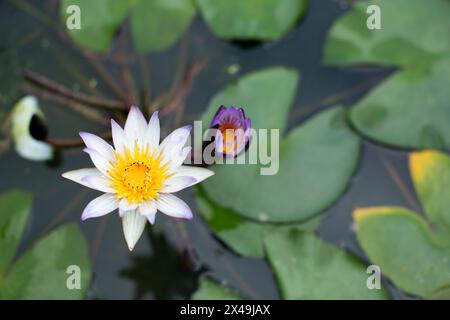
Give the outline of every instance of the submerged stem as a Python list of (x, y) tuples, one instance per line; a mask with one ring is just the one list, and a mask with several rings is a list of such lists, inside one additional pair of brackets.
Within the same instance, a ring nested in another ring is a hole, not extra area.
[(114, 100), (92, 96), (80, 92), (76, 92), (64, 86), (49, 79), (44, 76), (38, 74), (31, 71), (25, 71), (24, 75), (26, 79), (37, 85), (46, 89), (53, 92), (85, 104), (108, 109), (125, 109), (125, 105), (121, 102)]

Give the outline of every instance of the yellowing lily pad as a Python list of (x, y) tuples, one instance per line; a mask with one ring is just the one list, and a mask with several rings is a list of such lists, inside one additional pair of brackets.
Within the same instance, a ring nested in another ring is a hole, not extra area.
[(443, 153), (435, 151), (424, 151), (411, 154), (410, 159), (410, 169), (412, 178), (418, 195), (421, 201), (424, 210), (432, 221), (440, 227), (445, 228), (450, 232), (450, 157)]
[(434, 151), (426, 151), (411, 154), (410, 165), (413, 181), (428, 217), (428, 222), (418, 214), (404, 208), (392, 207), (379, 207), (359, 209), (354, 212), (354, 217), (356, 224), (358, 241), (372, 262), (381, 268), (381, 272), (391, 279), (394, 284), (409, 293), (428, 298), (438, 297), (444, 295), (443, 289), (450, 287), (450, 230), (447, 225), (450, 212), (445, 205), (448, 201), (448, 190), (450, 190), (450, 158), (445, 154)]
[[(393, 0), (389, 1), (358, 1), (352, 9), (336, 21), (329, 32), (324, 49), (324, 60), (326, 64), (342, 66), (364, 64), (386, 65), (400, 68), (396, 73), (373, 90), (354, 106), (350, 114), (350, 118), (356, 129), (369, 138), (394, 146), (408, 148), (429, 148), (444, 149), (450, 147), (450, 92), (447, 85), (450, 81), (450, 19), (450, 2), (443, 0), (432, 0), (425, 2), (418, 0)], [(365, 26), (369, 16), (366, 11), (369, 4), (379, 5), (381, 12), (381, 30), (370, 30)]]
[(385, 287), (370, 290), (367, 286), (367, 266), (355, 257), (332, 245), (324, 243), (312, 233), (295, 230), (279, 230), (273, 232), (265, 238), (265, 246), (268, 259), (273, 268), (281, 290), (281, 294), (284, 299), (388, 299), (389, 295)]
[[(207, 125), (211, 120), (212, 116), (220, 105), (233, 105), (244, 108), (247, 117), (252, 118), (252, 128), (279, 129), (281, 142), (280, 146), (278, 172), (273, 175), (261, 175), (261, 168), (269, 165), (256, 164), (214, 165), (215, 175), (203, 183), (209, 197), (221, 207), (228, 208), (245, 217), (263, 222), (289, 222), (305, 220), (321, 212), (337, 199), (345, 189), (354, 171), (358, 161), (360, 140), (346, 125), (346, 109), (339, 107), (332, 108), (320, 113), (293, 130), (285, 138), (281, 138), (286, 125), (287, 115), (294, 96), (298, 77), (295, 71), (279, 67), (258, 71), (247, 75), (215, 96), (210, 103), (203, 120)], [(247, 156), (243, 154), (238, 157)]]

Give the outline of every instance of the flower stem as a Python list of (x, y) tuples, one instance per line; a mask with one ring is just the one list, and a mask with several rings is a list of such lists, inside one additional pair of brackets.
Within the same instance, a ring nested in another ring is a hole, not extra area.
[[(84, 144), (83, 140), (80, 138), (46, 138), (45, 142), (55, 147), (62, 148), (71, 148), (83, 146)], [(98, 136), (104, 138), (102, 139), (108, 140), (112, 138), (111, 133), (112, 132), (108, 131), (100, 134), (98, 134)]]
[(72, 99), (85, 104), (97, 107), (109, 109), (118, 109), (124, 110), (125, 106), (122, 102), (88, 95), (80, 92), (76, 92), (70, 89), (43, 76), (28, 70), (24, 72), (24, 77), (31, 82), (35, 84), (48, 90), (61, 95), (67, 98)]

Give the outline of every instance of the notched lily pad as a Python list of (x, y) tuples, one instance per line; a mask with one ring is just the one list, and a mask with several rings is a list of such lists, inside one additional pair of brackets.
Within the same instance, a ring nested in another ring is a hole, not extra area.
[(18, 190), (14, 190), (0, 195), (0, 277), (4, 273), (14, 256), (23, 234), (31, 209), (32, 198), (31, 194)]
[(316, 229), (320, 223), (320, 216), (308, 220), (302, 223), (285, 225), (278, 225), (258, 222), (246, 219), (239, 215), (231, 209), (222, 208), (209, 199), (204, 189), (198, 186), (196, 194), (197, 205), (202, 216), (204, 217), (214, 233), (227, 245), (237, 253), (243, 256), (264, 257), (264, 251), (263, 242), (265, 234), (270, 234), (272, 231), (280, 229), (293, 228), (300, 230), (308, 230), (312, 231)]
[[(343, 66), (363, 64), (384, 65), (398, 67), (398, 71), (359, 101), (351, 110), (350, 118), (355, 127), (365, 136), (386, 144), (404, 148), (429, 148), (444, 149), (450, 147), (450, 92), (447, 85), (450, 81), (450, 19), (450, 2), (443, 0), (431, 0), (426, 3), (420, 0), (393, 0), (374, 3), (381, 8), (381, 30), (369, 30), (366, 26), (367, 17), (366, 8), (374, 1), (358, 1), (351, 10), (338, 19), (331, 28), (324, 47), (324, 60), (326, 64)], [(384, 110), (384, 116), (379, 119), (379, 109)], [(431, 16), (434, 23), (428, 23)]]
[[(24, 228), (31, 208), (31, 195), (21, 191), (11, 191), (0, 196), (0, 299), (79, 299), (83, 298), (88, 288), (91, 277), (91, 268), (86, 240), (76, 224), (71, 224), (60, 227), (38, 241), (20, 257), (14, 263), (12, 260), (22, 237)], [(70, 281), (70, 275), (79, 276), (79, 280)], [(77, 289), (67, 287), (69, 283), (76, 286), (81, 286)]]
[(410, 155), (410, 167), (412, 179), (423, 207), (427, 215), (427, 221), (418, 214), (404, 208), (394, 207), (379, 207), (359, 209), (353, 213), (357, 228), (357, 237), (361, 246), (373, 263), (378, 265), (383, 273), (392, 280), (395, 285), (409, 293), (428, 298), (435, 298), (442, 289), (450, 286), (450, 217), (448, 207), (449, 202), (448, 191), (450, 187), (450, 158), (445, 154), (435, 151), (423, 151)]
[[(299, 127), (292, 130), (285, 139), (280, 137), (285, 128), (287, 115), (293, 99), (297, 82), (296, 72), (285, 68), (275, 67), (246, 75), (236, 83), (226, 88), (212, 99), (203, 119), (203, 123), (209, 123), (213, 114), (221, 104), (243, 107), (246, 113), (252, 120), (252, 128), (278, 129), (280, 133), (279, 162), (274, 157), (272, 164), (273, 175), (261, 175), (260, 169), (271, 165), (254, 164), (214, 165), (215, 175), (204, 183), (208, 196), (221, 207), (231, 209), (244, 217), (263, 222), (284, 222), (303, 221), (321, 212), (333, 202), (345, 190), (359, 159), (359, 139), (347, 126), (345, 118), (346, 112), (344, 108), (338, 107), (332, 108), (320, 113)], [(257, 139), (253, 139), (250, 148), (257, 143)], [(245, 153), (239, 157), (246, 157)]]

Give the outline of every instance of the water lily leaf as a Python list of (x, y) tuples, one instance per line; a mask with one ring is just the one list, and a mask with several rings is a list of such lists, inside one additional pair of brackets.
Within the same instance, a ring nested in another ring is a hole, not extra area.
[(61, 0), (60, 13), (63, 24), (66, 24), (67, 19), (72, 15), (67, 12), (69, 6), (75, 5), (80, 8), (80, 29), (67, 29), (69, 36), (78, 44), (84, 48), (94, 51), (106, 51), (109, 47), (117, 32), (120, 25), (128, 13), (129, 9), (129, 1), (101, 0), (94, 1), (88, 0)]
[(282, 36), (291, 29), (305, 11), (307, 4), (307, 0), (248, 0), (244, 1), (238, 0), (197, 0), (197, 4), (206, 22), (216, 36), (223, 38), (230, 39), (273, 40)]
[(410, 293), (428, 298), (443, 295), (450, 286), (450, 237), (448, 201), (448, 191), (450, 187), (450, 157), (444, 153), (428, 150), (410, 154), (410, 168), (412, 179), (429, 221), (408, 209), (393, 207), (380, 207), (359, 209), (354, 212), (354, 218), (356, 222), (358, 241), (372, 262), (380, 266), (382, 272), (386, 275), (400, 288)]
[(450, 198), (448, 192), (450, 189), (450, 157), (442, 152), (426, 151), (413, 153), (410, 157), (410, 166), (411, 176), (418, 195), (425, 211), (430, 220), (438, 226), (445, 228), (450, 234)]
[(357, 228), (357, 237), (361, 246), (372, 262), (380, 267), (382, 273), (389, 277), (396, 286), (410, 293), (423, 297), (430, 297), (441, 288), (450, 285), (450, 246), (441, 244), (427, 225), (426, 221), (413, 212), (403, 208), (387, 207), (356, 209), (354, 216)]
[(189, 26), (195, 14), (195, 6), (191, 0), (127, 0), (123, 1), (105, 0), (92, 1), (88, 0), (63, 0), (61, 6), (61, 18), (64, 23), (69, 16), (66, 10), (69, 5), (79, 5), (81, 14), (81, 29), (68, 29), (69, 36), (81, 46), (90, 50), (104, 52), (109, 48), (122, 23), (126, 17), (130, 15), (131, 31), (136, 49), (140, 52), (156, 51), (166, 49), (179, 39)]
[(371, 290), (367, 288), (367, 279), (369, 275), (366, 273), (367, 267), (357, 258), (332, 245), (325, 243), (310, 232), (305, 232), (294, 230), (280, 230), (272, 233), (265, 238), (265, 245), (268, 259), (275, 273), (284, 299), (388, 299), (389, 295), (385, 288)]
[[(344, 190), (356, 166), (359, 155), (359, 138), (347, 127), (345, 119), (346, 112), (343, 108), (337, 107), (325, 111), (314, 117), (303, 125), (295, 129), (281, 142), (279, 155), (278, 172), (274, 175), (261, 175), (260, 169), (268, 166), (260, 164), (226, 164), (214, 166), (215, 175), (204, 183), (205, 189), (209, 197), (221, 207), (229, 208), (246, 217), (264, 222), (288, 222), (305, 220), (322, 211), (334, 201)], [(284, 130), (288, 111), (292, 101), (297, 83), (297, 76), (294, 71), (282, 68), (271, 68), (266, 70), (258, 71), (245, 76), (236, 84), (230, 86), (214, 97), (211, 101), (203, 119), (203, 123), (209, 123), (214, 113), (221, 104), (243, 107), (247, 116), (252, 119), (252, 127), (256, 129), (263, 128)], [(253, 139), (251, 145), (257, 146), (257, 139)], [(274, 173), (277, 161), (272, 161)], [(245, 153), (237, 158), (247, 157)]]
[[(375, 2), (381, 8), (381, 30), (369, 30), (366, 26), (367, 15), (366, 8), (374, 1), (359, 1), (354, 8), (337, 20), (330, 31), (325, 44), (324, 62), (328, 64), (339, 65), (373, 64), (399, 67), (399, 71), (372, 91), (354, 106), (350, 114), (351, 121), (362, 134), (381, 142), (399, 147), (418, 148), (445, 148), (450, 146), (450, 109), (448, 105), (450, 94), (446, 85), (450, 80), (450, 40), (448, 36), (450, 29), (450, 2), (443, 0), (432, 0), (425, 3), (419, 0), (391, 0), (393, 1)], [(429, 18), (433, 16), (433, 24), (429, 23)]]
[(205, 277), (199, 277), (199, 287), (192, 297), (193, 300), (242, 300), (243, 298), (237, 294), (232, 292), (227, 288), (217, 283), (216, 282)]
[[(88, 256), (88, 249), (86, 241), (78, 226), (74, 224), (70, 224), (59, 228), (40, 240), (19, 259), (12, 267), (6, 278), (2, 281), (0, 285), (1, 298), (6, 299), (79, 299), (83, 298), (89, 286), (91, 274), (91, 265)], [(71, 274), (75, 275), (76, 270), (72, 273), (66, 273), (69, 266), (78, 266), (80, 271), (80, 289), (74, 289), (70, 290), (67, 286)]]
[(31, 194), (22, 191), (14, 190), (0, 195), (0, 275), (0, 279), (15, 255), (18, 246), (22, 237), (31, 208), (32, 198)]
[(197, 205), (201, 214), (206, 220), (208, 224), (217, 236), (225, 243), (237, 253), (244, 256), (263, 257), (264, 255), (263, 240), (266, 233), (270, 234), (272, 230), (276, 229), (295, 228), (301, 230), (313, 230), (317, 228), (320, 223), (320, 216), (312, 218), (302, 223), (286, 225), (277, 225), (258, 222), (246, 219), (239, 215), (231, 209), (223, 208), (219, 206), (210, 199), (203, 188), (198, 187), (196, 194)]
[(131, 21), (131, 29), (136, 49), (140, 52), (159, 51), (167, 48), (174, 44), (184, 33), (188, 29), (195, 14), (195, 6), (191, 0), (160, 0), (142, 1), (136, 6), (133, 11)]

